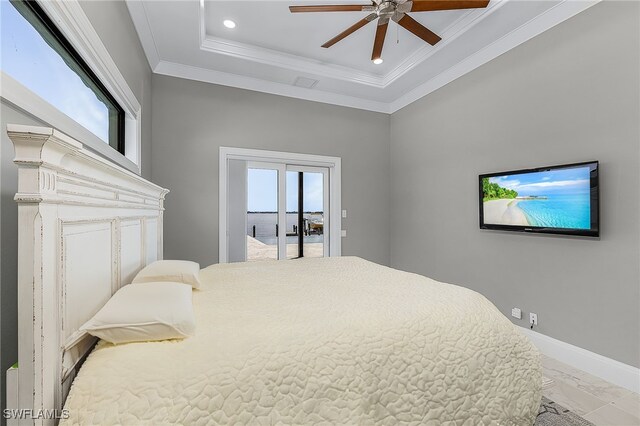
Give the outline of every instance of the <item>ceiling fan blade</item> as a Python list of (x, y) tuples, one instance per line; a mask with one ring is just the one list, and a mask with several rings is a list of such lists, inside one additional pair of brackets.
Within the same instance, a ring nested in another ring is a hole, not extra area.
[(377, 14), (373, 13), (364, 18), (342, 32), (322, 45), (323, 48), (328, 48), (345, 38), (351, 34), (377, 18)]
[(384, 41), (386, 34), (388, 26), (388, 19), (383, 20), (379, 21), (376, 31), (374, 43), (371, 60), (372, 61), (381, 57)]
[(412, 3), (411, 12), (420, 12), (429, 11), (448, 10), (462, 9), (485, 8), (489, 4), (489, 0), (413, 0)]
[(297, 6), (289, 6), (290, 12), (294, 13), (307, 12), (340, 12), (357, 11), (361, 11), (366, 10), (363, 8), (369, 8), (372, 6), (369, 4), (365, 5), (319, 5)]
[(411, 32), (428, 43), (434, 45), (440, 41), (442, 37), (440, 37), (406, 14), (404, 14), (401, 18), (396, 21), (399, 25)]

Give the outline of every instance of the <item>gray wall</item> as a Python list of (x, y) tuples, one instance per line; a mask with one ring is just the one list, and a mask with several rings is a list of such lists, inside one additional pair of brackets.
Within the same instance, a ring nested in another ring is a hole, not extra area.
[(152, 120), (153, 128), (152, 181), (170, 189), (165, 202), (164, 231), (165, 257), (191, 259), (205, 266), (218, 261), (218, 163), (220, 146), (240, 147), (337, 156), (342, 157), (342, 208), (348, 210), (348, 218), (343, 220), (343, 228), (349, 231), (343, 240), (343, 254), (357, 255), (384, 264), (389, 263), (389, 115), (381, 114), (169, 77), (154, 75), (152, 90)]
[(228, 162), (228, 228), (228, 262), (243, 262), (247, 260), (247, 192), (248, 188), (247, 177), (247, 161), (230, 159)]
[[(407, 107), (391, 116), (391, 265), (471, 288), (488, 296), (507, 316), (514, 306), (539, 314), (539, 332), (634, 366), (640, 366), (639, 262), (640, 258), (639, 230), (640, 88), (640, 5), (636, 2), (603, 2)], [(481, 173), (591, 160), (601, 160), (601, 240), (593, 240), (482, 231), (478, 228), (477, 176)], [(525, 327), (528, 319), (514, 322)]]
[[(350, 214), (342, 223), (349, 236), (343, 239), (343, 254), (351, 254), (473, 288), (488, 296), (506, 315), (514, 305), (539, 314), (539, 332), (639, 367), (640, 230), (638, 225), (639, 197), (639, 41), (638, 4), (606, 2), (596, 6), (391, 116), (161, 76), (152, 76), (124, 3), (111, 1), (87, 1), (82, 6), (143, 107), (142, 175), (172, 190), (166, 199), (165, 257), (194, 259), (204, 266), (218, 261), (218, 147), (231, 146), (340, 156), (343, 160), (343, 206)], [(479, 231), (477, 224), (477, 177), (478, 173), (593, 159), (601, 160), (602, 204), (602, 239), (592, 240)], [(12, 163), (13, 149), (4, 131), (7, 123), (38, 124), (37, 120), (2, 103), (1, 115), (1, 147), (0, 368), (2, 372), (16, 360), (16, 319), (17, 209), (12, 199), (16, 189), (16, 169)], [(0, 398), (4, 407), (4, 373)]]
[[(17, 360), (17, 206), (13, 200), (17, 187), (17, 169), (13, 163), (13, 146), (6, 133), (6, 123), (18, 124), (43, 125), (38, 120), (18, 110), (2, 101), (0, 120), (0, 133), (1, 213), (1, 245), (0, 268), (1, 275), (0, 296), (0, 410), (5, 407), (5, 370)], [(148, 179), (151, 175), (151, 121), (151, 104), (150, 100), (151, 80), (151, 72), (124, 1), (82, 1), (82, 7), (140, 103), (142, 107), (142, 175)], [(0, 415), (0, 422), (5, 423)]]
[(142, 107), (142, 127), (141, 156), (142, 176), (151, 179), (151, 70), (125, 3), (120, 0), (81, 0), (81, 6), (120, 71)]

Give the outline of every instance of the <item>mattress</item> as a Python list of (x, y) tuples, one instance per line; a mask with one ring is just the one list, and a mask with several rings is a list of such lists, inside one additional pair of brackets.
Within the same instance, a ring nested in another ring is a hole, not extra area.
[(464, 288), (382, 266), (354, 257), (344, 257), (213, 265), (201, 271), (202, 289), (193, 291), (197, 325), (196, 336), (184, 340), (113, 345), (101, 341), (86, 360), (72, 386), (65, 405), (71, 416), (61, 424), (200, 424), (379, 424), (532, 425), (541, 400), (541, 371), (539, 354), (526, 338), (482, 295)]

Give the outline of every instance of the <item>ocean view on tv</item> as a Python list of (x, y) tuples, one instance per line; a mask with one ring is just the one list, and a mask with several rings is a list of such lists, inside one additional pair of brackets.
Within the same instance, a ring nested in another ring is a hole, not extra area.
[(578, 167), (482, 178), (483, 215), (485, 224), (532, 227), (561, 228), (587, 230), (591, 229), (590, 166)]

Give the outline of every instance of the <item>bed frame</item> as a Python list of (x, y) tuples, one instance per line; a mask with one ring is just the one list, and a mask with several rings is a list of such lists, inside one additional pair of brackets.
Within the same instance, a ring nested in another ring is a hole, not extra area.
[[(15, 147), (15, 162), (18, 167), (18, 191), (15, 198), (18, 204), (18, 296), (19, 310), (18, 375), (17, 406), (12, 408), (42, 410), (61, 410), (70, 386), (81, 363), (96, 342), (95, 338), (79, 331), (80, 326), (94, 315), (120, 287), (130, 282), (137, 272), (148, 263), (163, 258), (163, 200), (168, 191), (85, 149), (81, 143), (51, 128), (16, 125), (7, 125), (7, 132)], [(55, 419), (39, 418), (28, 424), (53, 424)]]

